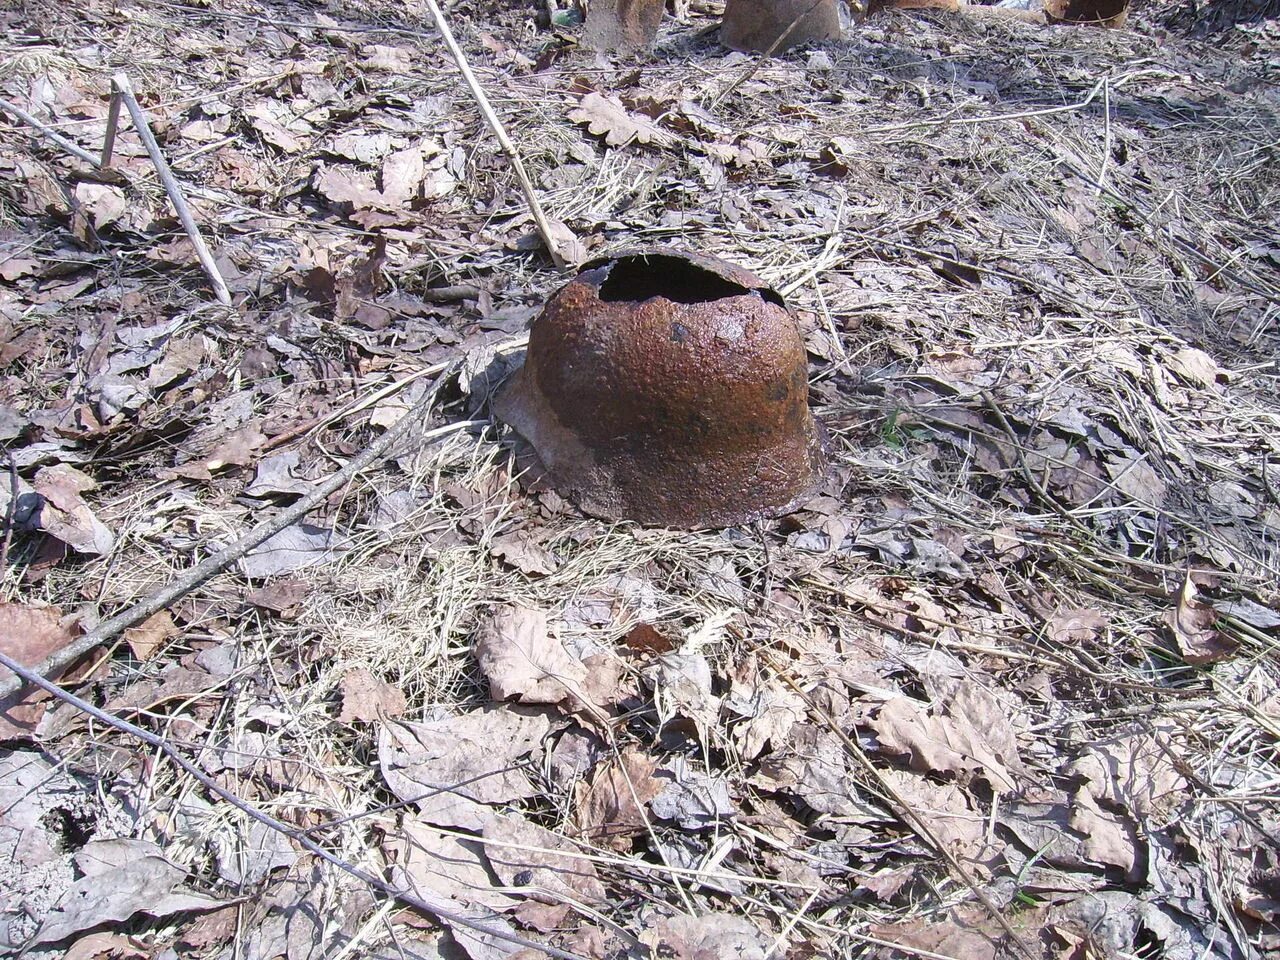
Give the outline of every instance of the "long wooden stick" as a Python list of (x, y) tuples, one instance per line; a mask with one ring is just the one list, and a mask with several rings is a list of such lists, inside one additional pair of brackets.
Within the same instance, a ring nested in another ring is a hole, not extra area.
[[(164, 609), (243, 557), (252, 549), (301, 519), (335, 492), (345, 486), (363, 469), (384, 456), (422, 422), (440, 390), (456, 368), (455, 364), (440, 376), (407, 413), (372, 444), (338, 471), (320, 483), (308, 494), (273, 518), (263, 522), (234, 543), (213, 554), (113, 617), (107, 619), (31, 668), (41, 676), (56, 675), (90, 650)], [(0, 699), (22, 686), (16, 676), (0, 680)]]
[(196, 254), (212, 286), (216, 299), (225, 306), (231, 306), (232, 300), (228, 288), (201, 235), (183, 195), (151, 130), (145, 114), (135, 97), (129, 78), (122, 72), (112, 76), (113, 101), (102, 161), (103, 166), (109, 165), (115, 136), (115, 121), (118, 117), (118, 100), (123, 102), (159, 176), (162, 185), (195, 249)]
[(7, 113), (33, 128), (49, 140), (67, 152), (96, 168), (103, 166), (102, 162), (97, 158), (61, 135), (56, 131), (32, 115), (6, 99), (0, 98), (0, 111)]
[(520, 156), (474, 74), (463, 52), (457, 43), (436, 0), (423, 0), (431, 14), (437, 29), (449, 50), (486, 121), (511, 163), (527, 202), (539, 233), (555, 266), (562, 268), (567, 265)]

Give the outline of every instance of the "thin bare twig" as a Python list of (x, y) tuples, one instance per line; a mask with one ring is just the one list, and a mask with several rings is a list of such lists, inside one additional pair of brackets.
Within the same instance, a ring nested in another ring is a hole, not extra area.
[(50, 141), (72, 155), (96, 168), (102, 167), (103, 163), (99, 159), (69, 140), (62, 136), (56, 131), (32, 115), (6, 99), (0, 98), (0, 110), (11, 115), (34, 129)]
[(40, 688), (87, 715), (161, 751), (212, 794), (227, 802), (254, 820), (291, 839), (312, 854), (405, 905), (449, 924), (461, 926), (485, 935), (563, 960), (586, 960), (579, 955), (558, 949), (430, 904), (406, 890), (395, 887), (326, 850), (300, 830), (271, 816), (214, 781), (162, 737), (98, 708), (17, 662), (0, 650), (0, 665), (9, 669), (24, 681)]
[(422, 0), (431, 14), (437, 29), (446, 44), (483, 116), (511, 163), (527, 202), (539, 233), (555, 265), (563, 269), (567, 264), (520, 156), (474, 74), (465, 55), (453, 35), (443, 13), (435, 0)]
[[(78, 638), (33, 667), (33, 671), (45, 677), (56, 674), (94, 647), (166, 608), (243, 557), (253, 548), (298, 521), (335, 492), (346, 485), (363, 469), (386, 455), (424, 419), (440, 390), (453, 373), (451, 368), (443, 373), (406, 414), (373, 443), (341, 469), (320, 483), (308, 494), (273, 518), (262, 523), (234, 543), (212, 555), (126, 609)], [(0, 681), (0, 698), (21, 687), (16, 676)]]
[(193, 245), (196, 254), (210, 282), (217, 300), (226, 307), (233, 304), (229, 290), (200, 233), (190, 209), (152, 132), (146, 117), (134, 94), (130, 81), (124, 73), (116, 73), (111, 80), (113, 95), (101, 164), (104, 168), (110, 165), (119, 113), (118, 101), (123, 102), (158, 174), (160, 181)]
[(12, 452), (7, 455), (10, 481), (10, 498), (6, 512), (3, 540), (0, 544), (0, 579), (7, 568), (8, 557), (11, 545), (20, 486), (17, 468)]

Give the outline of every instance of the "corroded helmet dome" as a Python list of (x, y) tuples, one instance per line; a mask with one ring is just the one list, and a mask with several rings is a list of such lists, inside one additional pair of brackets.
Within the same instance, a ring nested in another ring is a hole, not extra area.
[(781, 297), (750, 272), (711, 256), (647, 249), (594, 261), (551, 298), (532, 326), (525, 363), (498, 395), (494, 411), (533, 446), (557, 490), (591, 515), (661, 526), (696, 528), (728, 526), (793, 510), (822, 476), (826, 462), (820, 433), (809, 411), (806, 353), (801, 335)]

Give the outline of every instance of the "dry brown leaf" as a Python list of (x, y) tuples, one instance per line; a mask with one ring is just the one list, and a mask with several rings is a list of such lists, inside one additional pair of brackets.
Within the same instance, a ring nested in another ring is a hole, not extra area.
[(918, 817), (924, 821), (941, 844), (972, 870), (981, 873), (985, 871), (987, 839), (987, 821), (983, 811), (974, 809), (969, 799), (957, 785), (951, 783), (939, 784), (922, 776), (905, 771), (891, 769), (882, 771), (881, 775)]
[(1179, 652), (1186, 662), (1193, 665), (1207, 665), (1229, 659), (1235, 652), (1239, 644), (1217, 629), (1218, 614), (1211, 605), (1198, 599), (1198, 591), (1189, 573), (1185, 578), (1174, 608), (1166, 612), (1165, 621), (1170, 626)]
[(277, 101), (263, 100), (246, 110), (245, 114), (253, 128), (266, 142), (287, 154), (300, 153), (304, 145), (293, 132), (286, 128), (286, 124), (293, 122), (287, 109)]
[(293, 619), (300, 610), (301, 605), (310, 592), (310, 584), (306, 581), (293, 577), (286, 577), (272, 582), (262, 587), (250, 590), (245, 596), (245, 602), (255, 607), (273, 612), (285, 619)]
[(590, 92), (583, 96), (578, 105), (569, 112), (569, 119), (587, 125), (589, 132), (595, 135), (603, 135), (607, 144), (616, 147), (636, 141), (642, 144), (666, 144), (671, 142), (671, 136), (662, 131), (648, 118), (628, 112), (618, 98), (604, 96), (596, 92)]
[(489, 680), (491, 697), (498, 700), (516, 698), (525, 703), (559, 703), (571, 697), (585, 699), (582, 683), (588, 675), (585, 666), (566, 651), (560, 641), (549, 632), (546, 616), (542, 611), (522, 606), (507, 605), (499, 608), (481, 627), (476, 645), (476, 655), (481, 669)]
[(0, 279), (11, 282), (32, 274), (38, 273), (42, 265), (40, 261), (31, 258), (11, 257), (0, 261)]
[(45, 917), (37, 933), (27, 942), (27, 946), (56, 943), (76, 933), (109, 923), (118, 924), (139, 913), (162, 919), (176, 913), (217, 909), (222, 902), (185, 889), (186, 871), (165, 860), (158, 845), (148, 841), (123, 839), (93, 839), (75, 854), (76, 866), (83, 875), (68, 888), (53, 910)]
[(675, 960), (709, 960), (723, 958), (738, 960), (763, 960), (770, 954), (771, 938), (766, 937), (746, 919), (736, 914), (705, 913), (695, 916), (679, 915), (662, 919), (640, 934), (639, 940), (650, 948), (653, 956), (671, 958)]
[(342, 723), (368, 722), (399, 717), (405, 713), (407, 705), (404, 695), (398, 688), (376, 677), (362, 666), (343, 672), (339, 685), (342, 704), (337, 720)]
[(410, 48), (375, 44), (366, 48), (366, 54), (360, 65), (370, 70), (382, 71), (395, 74), (404, 75), (411, 73), (415, 66), (415, 53)]
[(1157, 728), (1154, 734), (1137, 727), (1090, 744), (1083, 754), (1067, 767), (1063, 773), (1080, 779), (1094, 798), (1111, 809), (1125, 810), (1137, 821), (1153, 817), (1165, 819), (1187, 799), (1187, 783), (1156, 736), (1170, 736)]
[(149, 618), (139, 625), (128, 629), (123, 634), (136, 660), (145, 661), (168, 640), (179, 633), (178, 629), (170, 613), (162, 610)]
[(26, 666), (36, 665), (71, 642), (77, 634), (63, 617), (60, 608), (54, 606), (38, 607), (18, 602), (0, 602), (0, 648), (9, 656)]
[(348, 204), (355, 209), (369, 209), (383, 206), (383, 194), (373, 185), (372, 178), (362, 172), (335, 167), (328, 167), (321, 172), (315, 182), (315, 190), (330, 201), (339, 205)]
[(1121, 868), (1132, 883), (1140, 880), (1138, 839), (1132, 822), (1122, 815), (1100, 808), (1086, 788), (1076, 792), (1071, 808), (1068, 826), (1083, 836), (1083, 853), (1092, 862)]
[(80, 210), (95, 230), (100, 230), (104, 227), (120, 219), (128, 209), (128, 203), (124, 193), (120, 188), (108, 185), (83, 182), (76, 185), (74, 194)]
[(384, 845), (396, 860), (397, 881), (430, 904), (443, 906), (455, 912), (461, 907), (480, 905), (496, 910), (508, 909), (517, 902), (515, 897), (496, 889), (482, 843), (442, 832), (426, 824), (409, 819), (402, 824), (403, 834), (389, 839)]
[(485, 804), (504, 803), (532, 796), (539, 792), (523, 769), (522, 759), (541, 749), (551, 725), (545, 714), (507, 704), (441, 720), (419, 723), (397, 721), (386, 724), (380, 734), (379, 761), (386, 784), (401, 800), (417, 803), (423, 821), (475, 830), (482, 829), (493, 814)]
[(666, 787), (666, 783), (654, 777), (658, 763), (635, 747), (627, 747), (622, 753), (599, 768), (589, 784), (578, 783), (575, 799), (575, 822), (580, 834), (619, 850), (629, 850), (632, 837), (646, 830), (647, 819), (643, 808)]
[(43, 468), (35, 476), (34, 489), (44, 500), (34, 521), (36, 527), (66, 544), (79, 553), (90, 555), (105, 555), (115, 544), (115, 536), (94, 514), (82, 497), (82, 493), (96, 488), (96, 482), (85, 474), (71, 467), (62, 464)]
[(1093, 640), (1107, 627), (1108, 619), (1097, 610), (1083, 609), (1063, 611), (1050, 618), (1047, 624), (1047, 633), (1050, 640), (1056, 644), (1063, 646), (1071, 646)]
[(603, 902), (607, 895), (593, 862), (585, 858), (562, 855), (578, 852), (578, 847), (564, 838), (517, 815), (497, 815), (485, 827), (483, 833), (486, 840), (500, 841), (502, 845), (495, 844), (485, 845), (489, 863), (504, 885), (528, 887), (527, 895), (553, 904), (561, 902), (566, 896), (581, 902), (594, 903)]
[(573, 909), (567, 904), (547, 904), (533, 900), (523, 901), (511, 914), (525, 927), (544, 933), (549, 933), (564, 926)]
[(784, 747), (793, 728), (805, 719), (807, 712), (804, 701), (775, 680), (767, 678), (759, 672), (754, 655), (750, 655), (735, 669), (731, 682), (730, 694), (725, 700), (725, 707), (744, 719), (733, 728), (733, 736), (743, 760), (752, 760), (760, 756), (770, 744), (775, 750)]
[(624, 644), (633, 651), (645, 654), (664, 654), (670, 652), (676, 647), (678, 640), (670, 637), (651, 624), (645, 623), (639, 623), (628, 632), (623, 639)]
[(120, 934), (103, 932), (90, 934), (76, 940), (62, 956), (62, 960), (145, 960), (148, 956), (147, 951), (140, 949), (127, 937)]
[(425, 173), (425, 167), (421, 148), (415, 145), (389, 154), (383, 162), (380, 179), (381, 185), (380, 206), (396, 207), (408, 203), (418, 196)]
[[(1003, 933), (981, 906), (960, 907), (953, 913), (938, 919), (915, 918), (896, 923), (871, 925), (870, 932), (877, 938), (903, 945), (908, 955), (916, 951), (925, 951), (935, 956), (951, 957), (966, 960), (994, 960), (1002, 954), (998, 947)], [(901, 956), (895, 951), (878, 951), (873, 955), (880, 957)]]
[(1227, 374), (1210, 355), (1203, 351), (1192, 347), (1184, 347), (1166, 358), (1167, 367), (1184, 380), (1196, 386), (1207, 388), (1214, 387), (1218, 382), (1226, 380)]
[(492, 555), (501, 559), (506, 563), (526, 574), (547, 575), (555, 572), (559, 565), (554, 555), (539, 543), (529, 531), (522, 529), (496, 537), (491, 541), (490, 550)]
[(325, 151), (351, 161), (366, 164), (375, 164), (392, 150), (392, 137), (386, 133), (377, 132), (375, 133), (350, 133), (339, 135), (330, 142)]
[(569, 226), (562, 221), (554, 219), (548, 219), (546, 225), (550, 239), (555, 245), (556, 251), (570, 268), (586, 260), (588, 254), (585, 246)]
[[(64, 618), (59, 607), (36, 607), (18, 602), (0, 602), (0, 648), (9, 656), (26, 666), (35, 666), (71, 642), (79, 632)], [(21, 689), (0, 699), (0, 738), (21, 738), (32, 734), (44, 716), (49, 695), (40, 689)], [(5, 677), (9, 671), (2, 671)]]
[[(903, 696), (887, 701), (869, 723), (885, 751), (907, 757), (912, 769), (924, 773), (948, 772), (961, 775), (970, 773), (982, 776), (996, 791), (1013, 792), (1017, 785), (1007, 757), (1000, 756), (1007, 744), (995, 745), (969, 718), (938, 715), (924, 705)], [(994, 723), (997, 718), (986, 717)]]

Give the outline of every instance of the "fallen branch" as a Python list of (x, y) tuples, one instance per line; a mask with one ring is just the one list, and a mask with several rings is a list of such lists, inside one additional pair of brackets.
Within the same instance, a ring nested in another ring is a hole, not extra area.
[(254, 820), (291, 839), (312, 854), (401, 903), (450, 925), (458, 925), (491, 937), (562, 960), (586, 960), (581, 956), (543, 944), (428, 903), (407, 890), (398, 888), (331, 853), (309, 838), (305, 833), (264, 812), (214, 781), (162, 737), (98, 708), (27, 668), (0, 651), (0, 665), (9, 669), (24, 681), (40, 688), (92, 718), (159, 750), (214, 795), (230, 804)]
[[(439, 392), (456, 368), (456, 364), (443, 372), (407, 413), (372, 444), (343, 467), (320, 483), (308, 494), (273, 518), (260, 524), (240, 539), (197, 564), (120, 613), (108, 619), (31, 668), (34, 673), (44, 677), (56, 675), (93, 648), (166, 608), (243, 557), (252, 549), (301, 519), (335, 492), (349, 483), (360, 471), (386, 455), (422, 422)], [(16, 676), (0, 680), (0, 698), (20, 689), (21, 684)]]

